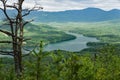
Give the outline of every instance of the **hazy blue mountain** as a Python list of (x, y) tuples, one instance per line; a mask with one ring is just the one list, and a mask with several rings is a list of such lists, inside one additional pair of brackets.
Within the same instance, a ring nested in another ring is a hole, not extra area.
[[(79, 10), (71, 10), (56, 12), (52, 12), (36, 11), (32, 12), (29, 16), (25, 17), (26, 18), (32, 19), (31, 18), (35, 19), (35, 21), (46, 22), (93, 22), (104, 21), (109, 20), (120, 19), (120, 10), (114, 9), (109, 11), (105, 11), (97, 8), (85, 8), (87, 9)], [(8, 11), (11, 12), (12, 12), (13, 15), (13, 11)]]

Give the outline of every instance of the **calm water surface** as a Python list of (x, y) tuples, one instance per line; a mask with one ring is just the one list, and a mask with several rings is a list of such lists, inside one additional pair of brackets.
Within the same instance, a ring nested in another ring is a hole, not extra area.
[[(46, 46), (44, 48), (45, 51), (60, 50), (73, 51), (71, 52), (78, 51), (79, 51), (85, 48), (87, 48), (89, 47), (85, 44), (88, 42), (96, 42), (100, 41), (95, 38), (91, 37), (86, 37), (80, 34), (73, 33), (67, 32), (65, 33), (70, 34), (76, 36), (76, 39), (67, 41), (64, 41), (62, 42), (49, 44)], [(8, 56), (0, 55), (0, 57), (11, 57), (9, 56)], [(27, 53), (29, 52), (24, 52), (23, 50), (23, 53)]]
[(44, 50), (46, 51), (59, 50), (59, 49), (62, 50), (70, 51), (74, 52), (75, 51), (79, 51), (85, 48), (87, 48), (89, 47), (85, 44), (88, 42), (96, 42), (100, 41), (95, 38), (91, 37), (86, 37), (80, 34), (79, 34), (68, 32), (65, 33), (70, 34), (76, 36), (76, 39), (67, 41), (65, 41), (57, 43), (47, 44), (49, 45), (45, 46)]

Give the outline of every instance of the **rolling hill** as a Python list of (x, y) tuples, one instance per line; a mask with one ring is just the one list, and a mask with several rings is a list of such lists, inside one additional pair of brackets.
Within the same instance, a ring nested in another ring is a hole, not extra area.
[[(76, 37), (72, 35), (66, 34), (65, 32), (52, 27), (46, 24), (32, 23), (30, 23), (26, 25), (24, 29), (24, 36), (25, 38), (29, 38), (32, 39), (26, 42), (25, 43), (26, 46), (28, 47), (32, 47), (36, 45), (37, 43), (38, 45), (40, 41), (43, 41), (45, 45), (50, 43), (54, 43), (58, 42), (65, 41), (73, 39), (77, 38)], [(5, 40), (9, 40), (12, 39), (8, 36), (0, 32), (0, 39), (1, 41)], [(10, 26), (3, 26), (1, 27), (0, 28), (0, 29), (9, 30), (10, 30), (9, 27)], [(8, 45), (2, 44), (0, 44), (0, 48), (6, 48), (6, 46), (10, 47)], [(2, 23), (3, 22), (0, 22), (0, 26)]]
[(35, 18), (35, 21), (46, 22), (94, 22), (105, 21), (109, 20), (120, 19), (120, 10), (114, 9), (109, 11), (105, 11), (97, 8), (86, 8), (88, 9), (78, 10), (70, 10), (66, 11), (54, 12), (49, 12), (35, 11), (30, 14), (27, 18)]
[[(53, 12), (37, 11), (30, 12), (32, 13), (28, 16), (24, 18), (26, 19), (30, 19), (33, 18), (35, 21), (40, 22), (94, 22), (105, 21), (109, 20), (120, 19), (120, 10), (114, 9), (109, 11), (105, 11), (97, 8), (85, 8), (87, 9), (79, 10), (69, 10), (65, 11)], [(9, 15), (12, 15), (14, 17), (16, 12), (14, 11), (16, 10), (8, 10)], [(4, 18), (4, 16), (0, 10), (0, 14), (1, 18)]]

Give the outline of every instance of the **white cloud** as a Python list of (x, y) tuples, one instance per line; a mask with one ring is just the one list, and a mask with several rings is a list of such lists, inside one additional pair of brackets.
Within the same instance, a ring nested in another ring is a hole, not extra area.
[[(99, 8), (106, 10), (116, 9), (120, 9), (120, 0), (35, 0), (35, 1), (33, 0), (25, 0), (23, 8), (24, 7), (28, 7), (26, 8), (31, 7), (33, 7), (35, 3), (36, 2), (37, 4), (41, 4), (42, 7), (44, 7), (44, 11), (60, 11), (67, 10), (78, 9), (82, 9), (90, 7), (94, 7)], [(17, 0), (11, 0), (9, 3), (11, 3), (13, 1), (15, 2)]]
[(40, 0), (41, 5), (44, 7), (44, 10), (49, 11), (59, 11), (63, 10), (61, 11), (65, 10), (78, 9), (82, 9), (90, 7), (94, 7), (99, 8), (106, 10), (116, 9), (120, 9), (120, 0)]

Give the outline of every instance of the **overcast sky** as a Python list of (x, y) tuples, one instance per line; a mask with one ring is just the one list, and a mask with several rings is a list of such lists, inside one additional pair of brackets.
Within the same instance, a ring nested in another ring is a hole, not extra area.
[[(120, 9), (120, 0), (36, 0), (36, 3), (39, 3), (43, 8), (44, 6), (44, 11), (60, 11), (69, 10), (78, 9), (82, 9), (90, 7), (100, 8), (106, 10), (116, 9)], [(25, 0), (24, 7), (33, 7), (31, 6), (35, 3), (34, 0)], [(16, 1), (14, 0), (7, 0), (10, 1)]]

